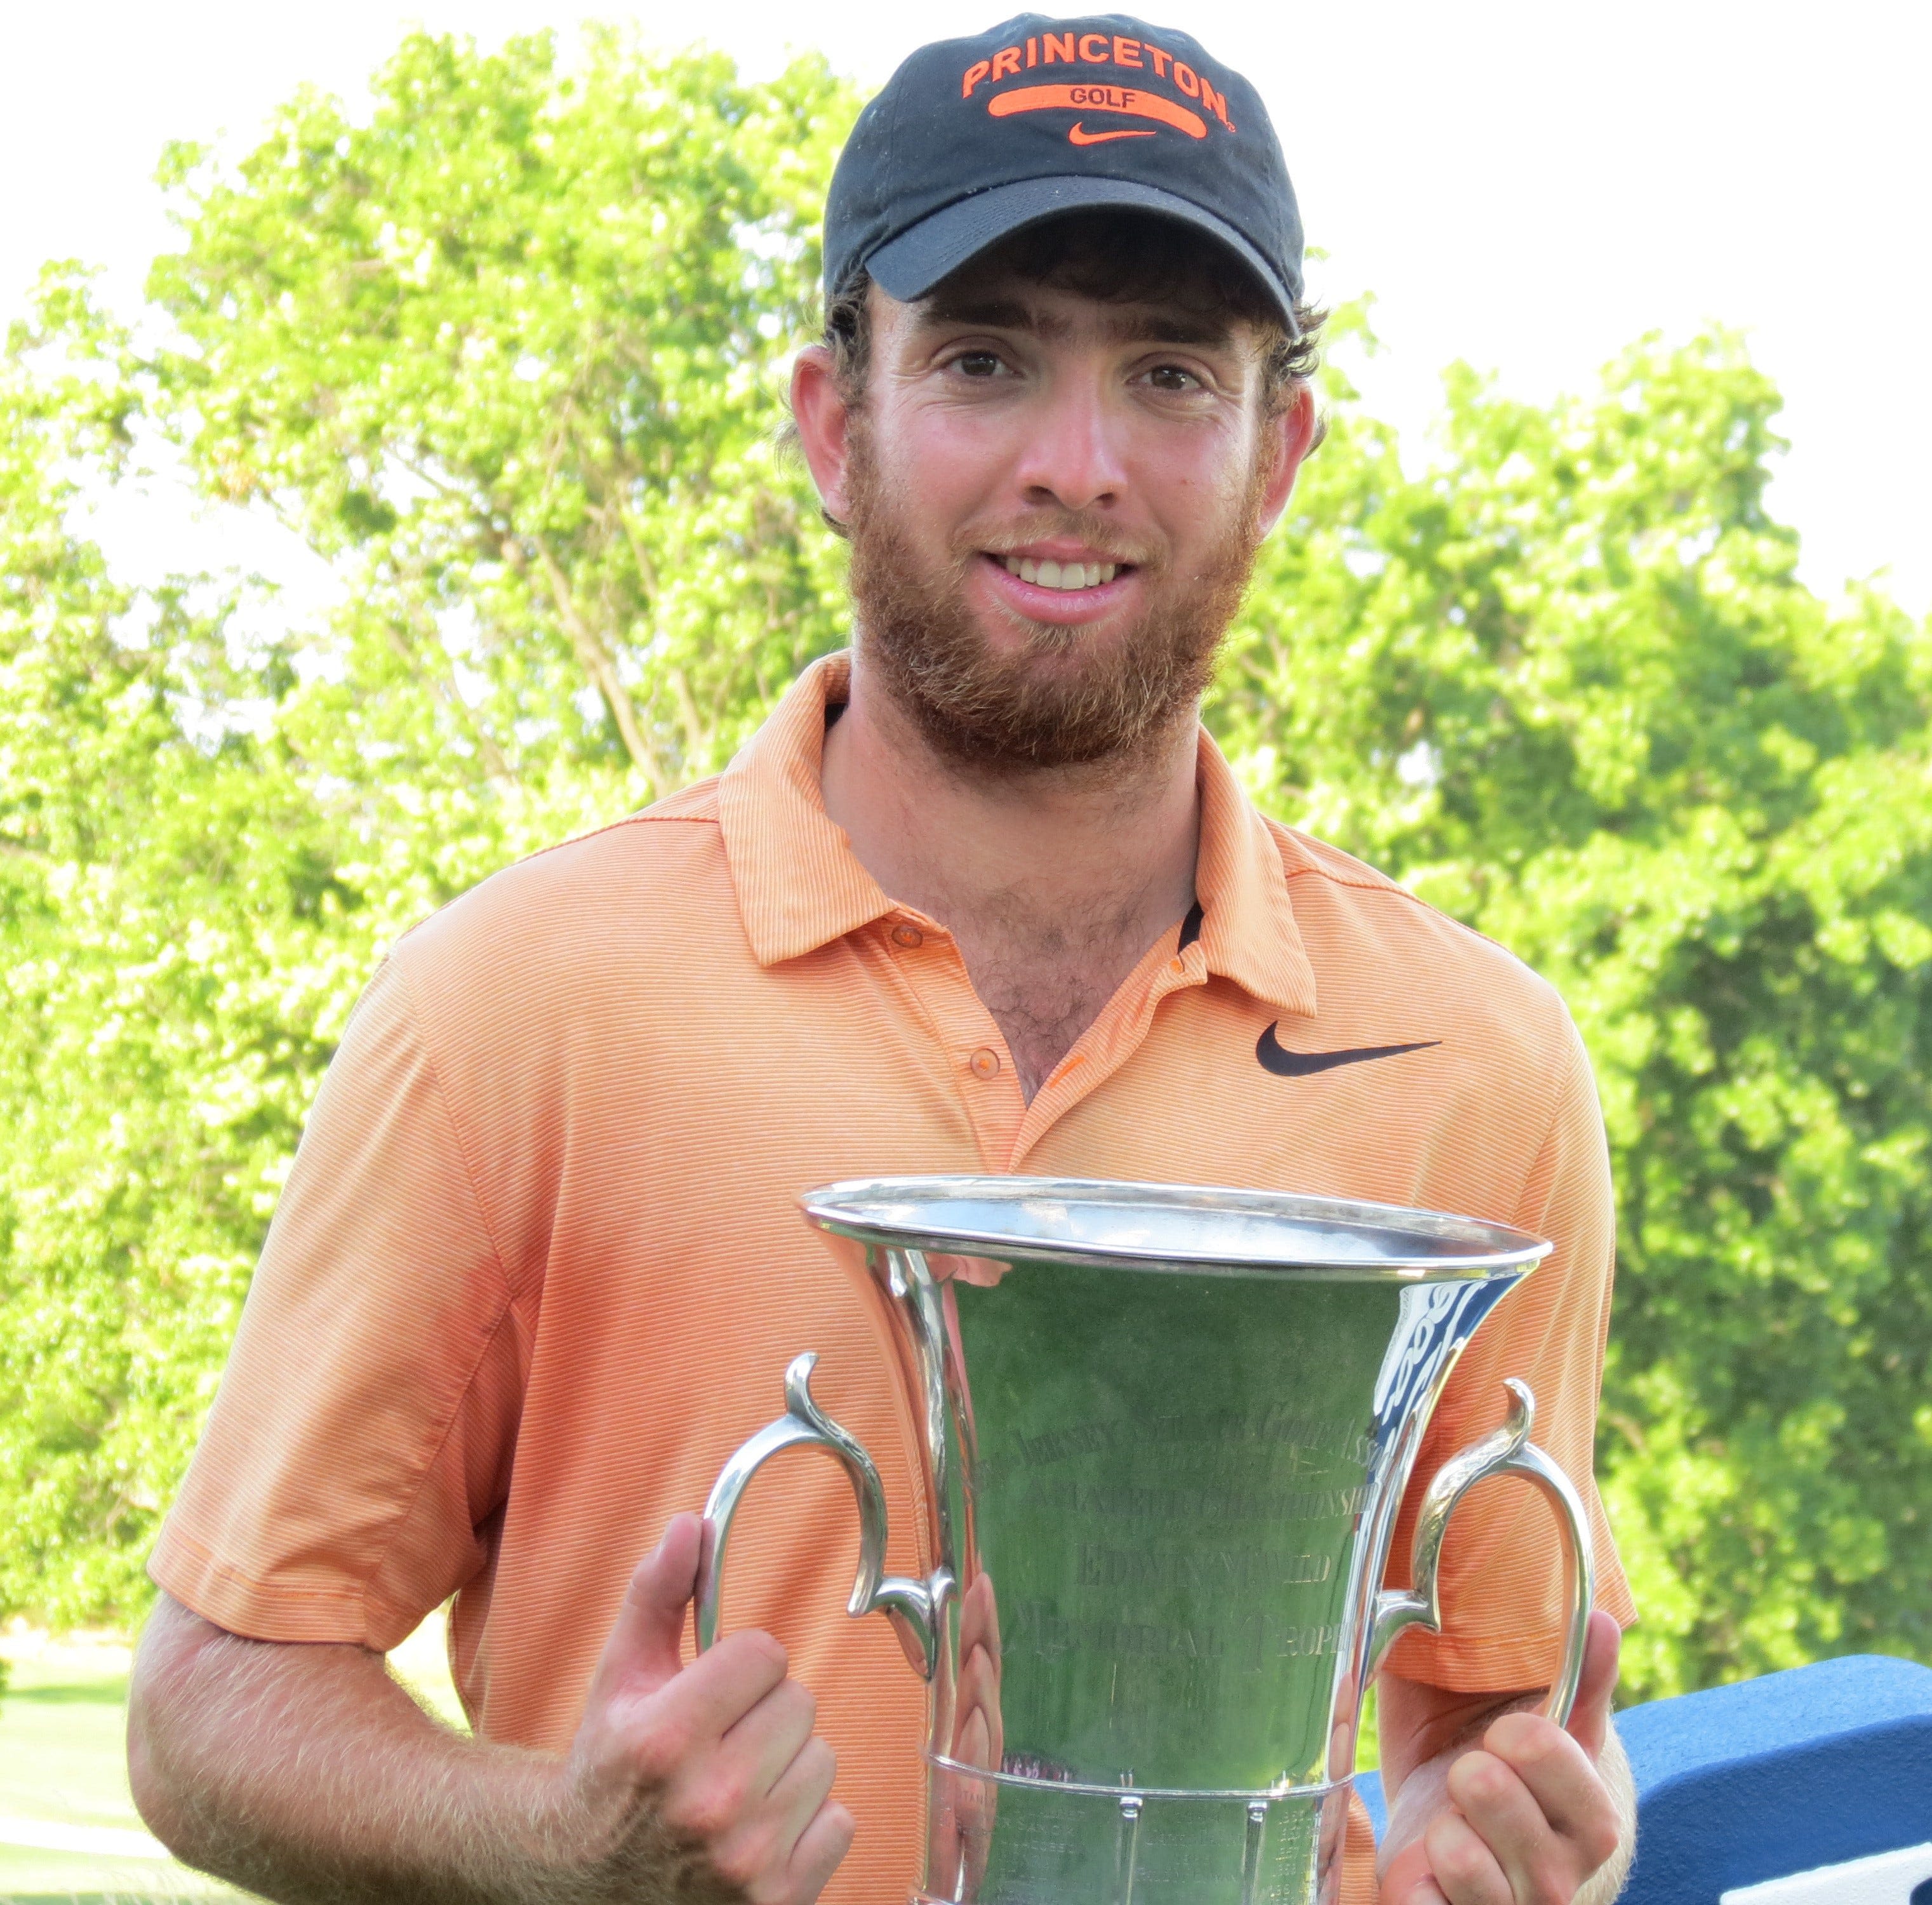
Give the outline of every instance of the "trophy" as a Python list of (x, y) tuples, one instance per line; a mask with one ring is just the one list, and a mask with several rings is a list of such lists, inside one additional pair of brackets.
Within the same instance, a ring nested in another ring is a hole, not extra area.
[(804, 1214), (830, 1238), (874, 1318), (916, 1452), (920, 1576), (884, 1574), (888, 1505), (871, 1455), (814, 1402), (808, 1351), (784, 1372), (785, 1412), (736, 1452), (710, 1496), (697, 1618), (700, 1649), (715, 1642), (732, 1519), (742, 1490), (765, 1460), (794, 1447), (823, 1450), (848, 1469), (860, 1510), (860, 1562), (848, 1612), (885, 1614), (928, 1690), (926, 1856), (916, 1905), (1326, 1905), (1335, 1898), (1361, 1697), (1393, 1640), (1412, 1625), (1438, 1632), (1437, 1558), (1458, 1502), (1484, 1478), (1520, 1474), (1546, 1492), (1567, 1539), (1568, 1624), (1564, 1658), (1544, 1709), (1561, 1724), (1574, 1700), (1594, 1584), (1583, 1507), (1562, 1470), (1530, 1440), (1534, 1399), (1512, 1379), (1507, 1424), (1444, 1462), (1420, 1504), (1407, 1591), (1381, 1586), (1397, 1515), (1430, 1414), (1463, 1346), (1550, 1245), (1507, 1227), (1437, 1213), (1262, 1192), (992, 1175), (846, 1181), (806, 1195)]

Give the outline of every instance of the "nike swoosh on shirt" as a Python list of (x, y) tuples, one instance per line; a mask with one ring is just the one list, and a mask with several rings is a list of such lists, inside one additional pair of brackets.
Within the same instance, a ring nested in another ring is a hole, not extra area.
[(1082, 123), (1077, 122), (1068, 130), (1069, 141), (1077, 146), (1088, 146), (1122, 139), (1154, 136), (1152, 130), (1124, 129), (1093, 133), (1086, 131)]
[(1306, 1076), (1348, 1064), (1384, 1058), (1432, 1048), (1442, 1042), (1434, 1040), (1314, 1053), (1296, 1053), (1282, 1048), (1276, 1038), (1278, 1021), (1263, 1031), (1256, 1044), (1256, 1058), (1263, 1067), (1274, 1075), (1287, 1077)]

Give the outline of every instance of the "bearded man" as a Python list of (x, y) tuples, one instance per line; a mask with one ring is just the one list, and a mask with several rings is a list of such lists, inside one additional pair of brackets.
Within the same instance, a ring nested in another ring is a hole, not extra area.
[[(1298, 214), (1260, 99), (1187, 37), (1121, 18), (1024, 18), (913, 56), (862, 118), (840, 164), (826, 217), (827, 339), (797, 361), (794, 412), (826, 514), (851, 538), (854, 646), (808, 670), (724, 775), (499, 874), (407, 935), (373, 980), (314, 1107), (200, 1454), (152, 1563), (163, 1594), (136, 1670), (130, 1766), (143, 1816), (188, 1860), (282, 1900), (884, 1901), (905, 1898), (920, 1864), (922, 1694), (883, 1623), (845, 1619), (851, 1522), (832, 1464), (802, 1464), (753, 1492), (737, 1524), (730, 1636), (694, 1661), (685, 1639), (706, 1489), (734, 1449), (771, 1415), (791, 1355), (817, 1348), (819, 1400), (880, 1457), (892, 1499), (910, 1489), (886, 1375), (856, 1299), (794, 1206), (807, 1186), (884, 1173), (1004, 1172), (1253, 1186), (1468, 1211), (1553, 1238), (1554, 1253), (1466, 1355), (1440, 1406), (1412, 1486), (1496, 1418), (1502, 1375), (1526, 1376), (1544, 1405), (1543, 1437), (1589, 1503), (1604, 1565), (1582, 1690), (1566, 1730), (1532, 1712), (1558, 1653), (1561, 1560), (1540, 1508), (1492, 1490), (1463, 1514), (1444, 1569), (1444, 1634), (1405, 1636), (1378, 1684), (1382, 1754), (1393, 1811), (1379, 1858), (1358, 1808), (1339, 1886), (1344, 1899), (1542, 1905), (1613, 1894), (1630, 1844), (1628, 1787), (1608, 1718), (1619, 1624), (1630, 1616), (1589, 1474), (1612, 1249), (1606, 1156), (1587, 1061), (1560, 1002), (1508, 956), (1348, 857), (1257, 814), (1197, 720), (1218, 644), (1318, 430), (1307, 382), (1318, 320), (1303, 302)], [(450, 1596), (453, 1664), (475, 1736), (440, 1727), (386, 1675), (382, 1654)], [(962, 1682), (965, 1710), (997, 1715), (998, 1639), (988, 1622)]]

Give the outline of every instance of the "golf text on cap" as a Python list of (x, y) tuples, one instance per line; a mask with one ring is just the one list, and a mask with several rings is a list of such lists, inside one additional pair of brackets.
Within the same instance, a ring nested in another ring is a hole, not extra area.
[[(961, 98), (969, 99), (980, 85), (1018, 76), (1024, 70), (1060, 63), (1152, 71), (1204, 107), (1231, 134), (1235, 130), (1228, 115), (1225, 95), (1190, 66), (1148, 40), (1097, 33), (1047, 33), (997, 51), (989, 60), (974, 61), (962, 73)], [(1201, 138), (1206, 136), (1206, 124), (1198, 115), (1161, 94), (1114, 86), (1061, 85), (1023, 88), (991, 98), (988, 109), (996, 116), (1052, 108), (1111, 111), (1160, 120)]]

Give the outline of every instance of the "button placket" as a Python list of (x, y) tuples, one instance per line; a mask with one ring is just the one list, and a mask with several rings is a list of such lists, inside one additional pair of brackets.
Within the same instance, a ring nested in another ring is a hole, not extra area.
[(1083, 1037), (1078, 1048), (1051, 1076), (1027, 1109), (1009, 1169), (1023, 1168), (1022, 1161), (1060, 1119), (1106, 1084), (1152, 1033), (1160, 1004), (1172, 994), (1206, 983), (1206, 961), (1197, 943), (1164, 958), (1153, 949)]
[(916, 993), (957, 1079), (960, 1097), (989, 1170), (1004, 1169), (1026, 1108), (1016, 1076), (998, 1040), (997, 1028), (972, 986), (963, 961), (950, 935), (934, 923), (901, 915), (883, 924), (880, 942), (900, 974)]

